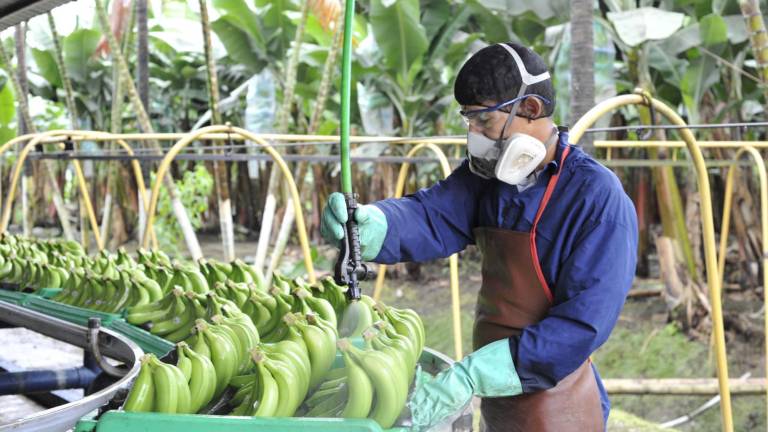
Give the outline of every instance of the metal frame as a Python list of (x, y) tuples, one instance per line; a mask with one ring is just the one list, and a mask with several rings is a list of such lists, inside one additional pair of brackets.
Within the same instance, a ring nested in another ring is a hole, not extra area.
[(721, 397), (721, 418), (723, 431), (733, 432), (732, 408), (728, 378), (728, 368), (723, 323), (720, 280), (717, 263), (712, 204), (710, 186), (705, 162), (699, 145), (681, 117), (671, 108), (659, 100), (640, 94), (618, 96), (605, 100), (588, 111), (573, 127), (569, 136), (569, 144), (576, 144), (588, 128), (605, 114), (627, 105), (650, 105), (672, 123), (681, 127), (678, 132), (686, 143), (697, 175), (697, 183), (701, 199), (701, 217), (706, 269), (711, 305), (719, 392)]
[(763, 308), (765, 325), (765, 350), (766, 354), (765, 363), (766, 373), (768, 373), (768, 177), (765, 163), (761, 155), (754, 147), (747, 146), (739, 149), (732, 161), (734, 166), (729, 170), (726, 181), (724, 202), (718, 259), (718, 270), (721, 286), (723, 282), (726, 251), (732, 205), (735, 167), (742, 156), (748, 155), (753, 159), (757, 172), (760, 189), (760, 209), (762, 249), (762, 255), (764, 302)]

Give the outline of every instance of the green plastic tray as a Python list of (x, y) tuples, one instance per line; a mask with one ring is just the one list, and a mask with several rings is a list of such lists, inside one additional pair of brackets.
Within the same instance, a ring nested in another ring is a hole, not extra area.
[(152, 334), (136, 326), (132, 325), (121, 319), (115, 319), (107, 327), (129, 338), (141, 347), (144, 352), (148, 353), (152, 353), (159, 357), (162, 357), (175, 348), (174, 344), (162, 338)]
[[(101, 416), (98, 422), (91, 420), (81, 420), (76, 427), (76, 432), (203, 432), (216, 431), (239, 432), (302, 432), (310, 430), (317, 432), (382, 432), (383, 430), (375, 421), (367, 419), (325, 419), (303, 418), (272, 418), (195, 415), (145, 413), (132, 413), (121, 411), (109, 411)], [(406, 431), (402, 428), (393, 428), (386, 431)]]
[(113, 321), (122, 317), (120, 315), (101, 312), (83, 308), (68, 305), (50, 300), (34, 295), (31, 295), (23, 306), (36, 311), (80, 325), (87, 326), (89, 318), (94, 317), (100, 318), (102, 325), (107, 326)]
[(31, 296), (35, 296), (32, 294), (16, 291), (0, 290), (0, 300), (10, 303), (22, 306), (25, 306)]
[(62, 291), (62, 288), (41, 288), (35, 293), (38, 295), (43, 298), (47, 299), (51, 299)]

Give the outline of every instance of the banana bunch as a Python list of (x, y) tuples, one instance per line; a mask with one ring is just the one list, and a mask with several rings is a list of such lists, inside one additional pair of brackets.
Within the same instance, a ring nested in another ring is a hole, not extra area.
[(109, 277), (98, 274), (88, 269), (76, 268), (68, 276), (62, 286), (62, 291), (53, 298), (54, 301), (80, 307), (86, 307), (104, 312), (117, 313), (126, 307), (146, 305), (158, 301), (162, 298), (162, 292), (158, 284), (149, 278), (137, 268), (126, 268), (118, 267), (112, 273), (116, 277)]
[(64, 242), (44, 241), (4, 235), (0, 241), (0, 280), (9, 283), (18, 284), (22, 289), (29, 288), (35, 290), (41, 288), (60, 288), (68, 277), (67, 268), (75, 268), (82, 257), (78, 255), (76, 259), (67, 257), (58, 251), (59, 244)]
[(381, 303), (376, 303), (375, 308), (381, 316), (391, 325), (396, 333), (408, 338), (416, 344), (416, 351), (419, 356), (424, 347), (425, 341), (425, 330), (421, 319), (416, 312), (411, 309), (399, 309), (387, 306)]
[(195, 324), (195, 319), (208, 317), (208, 310), (206, 306), (206, 297), (193, 292), (185, 290), (177, 286), (173, 290), (157, 301), (128, 308), (126, 321), (135, 325), (148, 325), (150, 333), (164, 338), (172, 342), (179, 342), (188, 338)]
[(323, 378), (331, 368), (336, 356), (336, 343), (338, 336), (336, 328), (318, 315), (313, 313), (305, 315), (305, 319), (285, 320), (289, 325), (293, 325), (302, 337), (306, 347), (310, 362), (310, 375), (309, 388), (311, 389), (320, 384)]
[(193, 291), (200, 294), (205, 294), (210, 290), (206, 279), (196, 266), (189, 264), (183, 264), (179, 262), (174, 262), (172, 269), (172, 277), (167, 283), (166, 287), (172, 287), (180, 286), (186, 291)]
[(0, 265), (0, 278), (3, 282), (17, 284), (21, 282), (24, 270), (24, 259), (16, 254), (14, 250), (9, 253), (0, 255), (2, 263)]
[(247, 264), (240, 259), (236, 259), (230, 263), (224, 263), (213, 260), (199, 259), (198, 264), (200, 271), (204, 276), (211, 287), (217, 283), (230, 281), (232, 282), (246, 284), (254, 284), (260, 290), (265, 291), (267, 287), (262, 273), (252, 266)]
[(64, 268), (43, 262), (31, 260), (26, 260), (20, 263), (21, 269), (21, 277), (14, 282), (10, 276), (7, 281), (18, 283), (21, 288), (30, 288), (34, 290), (42, 288), (60, 288), (68, 277), (68, 273)]
[(346, 381), (349, 397), (339, 406), (344, 409), (338, 415), (359, 418), (366, 416), (378, 422), (382, 428), (390, 428), (399, 416), (407, 400), (409, 384), (409, 375), (405, 365), (401, 361), (401, 352), (394, 348), (390, 350), (381, 350), (373, 349), (370, 345), (365, 349), (360, 349), (351, 344), (348, 339), (341, 339), (338, 344), (343, 353), (347, 372)]
[[(423, 348), (423, 324), (413, 310), (402, 310), (377, 304), (371, 311), (381, 318), (361, 333), (365, 345), (364, 349), (355, 348), (348, 339), (340, 339), (337, 344), (342, 353), (345, 367), (325, 373), (319, 386), (303, 403), (301, 412), (303, 416), (318, 417), (373, 418), (384, 428), (390, 427), (398, 417), (407, 399), (408, 388), (414, 377), (416, 366)], [(368, 300), (356, 303), (369, 307)]]
[(235, 395), (239, 400), (239, 405), (233, 410), (232, 415), (248, 415), (262, 417), (288, 417), (294, 415), (306, 394), (306, 385), (309, 378), (300, 361), (292, 350), (297, 347), (290, 344), (276, 345), (269, 352), (262, 346), (256, 347), (250, 351), (251, 359), (255, 367), (255, 373), (248, 376), (247, 383), (241, 386), (239, 392), (241, 396)]
[(304, 314), (316, 313), (322, 318), (327, 321), (335, 328), (337, 327), (337, 317), (334, 308), (330, 302), (322, 298), (313, 296), (309, 285), (299, 284), (291, 289), (291, 294), (295, 299), (293, 303), (292, 311)]
[[(204, 403), (200, 402), (207, 396), (211, 382), (210, 365), (199, 357), (185, 352), (189, 359), (189, 379), (181, 369), (174, 365), (161, 362), (152, 354), (148, 354), (142, 357), (140, 371), (134, 383), (123, 407), (124, 411), (137, 412), (188, 413), (197, 412)], [(192, 394), (191, 387), (194, 378), (196, 393)]]
[(246, 303), (251, 294), (259, 294), (254, 291), (262, 292), (254, 283), (240, 283), (229, 280), (222, 282), (216, 282), (211, 285), (212, 290), (219, 296), (231, 300), (236, 304), (238, 308), (242, 308)]
[(214, 397), (218, 397), (226, 388), (231, 380), (238, 372), (245, 356), (249, 353), (241, 348), (245, 342), (240, 340), (238, 334), (231, 328), (225, 325), (207, 323), (199, 318), (195, 323), (195, 331), (194, 342), (190, 341), (193, 350), (199, 354), (209, 358), (213, 364), (216, 374), (216, 381)]
[(148, 250), (141, 248), (137, 250), (137, 263), (146, 266), (157, 266), (161, 267), (168, 268), (172, 267), (172, 262), (168, 255), (161, 251), (157, 250)]
[(342, 316), (344, 311), (349, 303), (345, 293), (346, 291), (346, 287), (338, 286), (330, 275), (320, 280), (310, 286), (310, 290), (314, 297), (323, 299), (329, 302), (336, 313), (337, 319), (338, 321)]
[(184, 375), (192, 397), (190, 409), (192, 413), (198, 412), (212, 400), (216, 389), (216, 372), (212, 362), (209, 358), (196, 352), (185, 342), (179, 342), (177, 345), (177, 365)]

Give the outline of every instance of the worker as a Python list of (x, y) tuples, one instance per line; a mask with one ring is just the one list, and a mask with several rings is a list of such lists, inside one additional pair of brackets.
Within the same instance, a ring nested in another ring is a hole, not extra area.
[[(531, 50), (513, 43), (500, 43), (480, 49), (460, 68), (453, 91), (468, 127), (466, 159), (446, 179), (406, 197), (379, 201), (356, 209), (363, 260), (389, 264), (408, 261), (421, 262), (449, 256), (474, 243), (482, 254), (482, 282), (479, 290), (473, 334), (474, 352), (434, 377), (419, 375), (409, 402), (414, 431), (426, 430), (464, 409), (474, 396), (481, 397), (481, 426), (485, 431), (605, 431), (610, 404), (590, 355), (607, 340), (617, 320), (635, 273), (637, 250), (637, 222), (635, 209), (617, 177), (578, 147), (568, 144), (567, 129), (555, 126), (552, 117), (555, 107), (555, 91), (544, 60)], [(339, 244), (348, 215), (343, 195), (334, 192), (323, 209), (321, 235), (330, 242)]]

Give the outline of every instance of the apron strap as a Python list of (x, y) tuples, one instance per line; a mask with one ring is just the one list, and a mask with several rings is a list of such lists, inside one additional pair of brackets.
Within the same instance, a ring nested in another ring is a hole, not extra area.
[(570, 146), (567, 145), (564, 149), (561, 156), (559, 165), (556, 173), (551, 177), (549, 181), (532, 226), (530, 238), (531, 255), (533, 260), (535, 272), (539, 280), (550, 303), (553, 303), (553, 295), (543, 274), (538, 257), (536, 242), (536, 231), (538, 223), (549, 201), (558, 181), (566, 158), (570, 151)]

